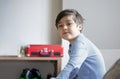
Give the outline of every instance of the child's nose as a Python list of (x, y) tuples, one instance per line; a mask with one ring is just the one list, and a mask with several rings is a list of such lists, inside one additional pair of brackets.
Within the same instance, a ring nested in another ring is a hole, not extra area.
[(67, 29), (67, 26), (65, 25), (64, 24), (63, 29)]

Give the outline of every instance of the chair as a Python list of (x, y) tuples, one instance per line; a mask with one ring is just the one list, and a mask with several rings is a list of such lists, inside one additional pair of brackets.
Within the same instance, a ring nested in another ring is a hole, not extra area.
[(104, 79), (120, 79), (120, 59), (118, 59), (115, 63), (106, 73), (103, 78)]

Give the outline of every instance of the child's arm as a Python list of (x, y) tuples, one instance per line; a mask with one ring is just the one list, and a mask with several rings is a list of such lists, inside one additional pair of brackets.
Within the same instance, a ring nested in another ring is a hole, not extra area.
[[(72, 75), (74, 76), (77, 75), (78, 72), (80, 67), (81, 67), (82, 64), (87, 57), (88, 55), (87, 51), (83, 48), (81, 49), (73, 49), (70, 54), (70, 58), (69, 61), (65, 67), (57, 77), (56, 79), (70, 79), (72, 77)], [(73, 70), (74, 72), (74, 73), (75, 74), (70, 74), (73, 72)], [(74, 70), (74, 69), (78, 69), (78, 70), (75, 70), (75, 71)], [(70, 77), (70, 78), (69, 78), (69, 77)]]

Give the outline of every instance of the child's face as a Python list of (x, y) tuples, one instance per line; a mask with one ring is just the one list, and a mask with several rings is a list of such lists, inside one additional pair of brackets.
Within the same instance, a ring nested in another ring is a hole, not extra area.
[(59, 22), (57, 26), (58, 28), (58, 32), (61, 38), (63, 38), (67, 40), (71, 43), (74, 42), (74, 41), (80, 33), (80, 31), (82, 28), (82, 24), (79, 24), (79, 25), (75, 23), (75, 21), (73, 19), (73, 15), (70, 15), (63, 17)]

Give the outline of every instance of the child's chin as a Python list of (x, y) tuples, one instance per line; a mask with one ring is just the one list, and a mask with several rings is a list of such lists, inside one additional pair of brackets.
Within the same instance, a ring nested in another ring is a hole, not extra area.
[(65, 37), (62, 39), (69, 40), (69, 38), (67, 37)]

